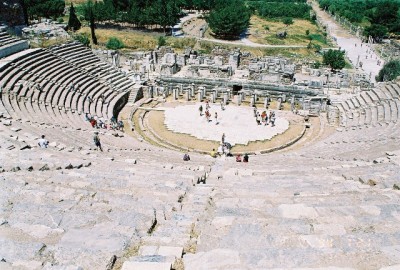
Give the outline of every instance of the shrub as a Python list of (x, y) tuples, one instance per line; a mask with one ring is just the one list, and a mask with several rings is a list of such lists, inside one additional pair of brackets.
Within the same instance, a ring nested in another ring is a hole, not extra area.
[(393, 80), (397, 78), (397, 76), (400, 76), (400, 60), (393, 60), (388, 62), (387, 62), (379, 72), (375, 79), (378, 81), (389, 81)]
[(166, 40), (164, 36), (159, 36), (158, 41), (158, 46), (165, 46), (166, 44)]
[(119, 39), (115, 37), (111, 37), (106, 44), (107, 49), (116, 50), (124, 48), (124, 46), (123, 42)]
[(89, 47), (90, 43), (90, 41), (89, 37), (84, 34), (78, 34), (74, 36), (74, 39), (81, 43), (85, 46)]

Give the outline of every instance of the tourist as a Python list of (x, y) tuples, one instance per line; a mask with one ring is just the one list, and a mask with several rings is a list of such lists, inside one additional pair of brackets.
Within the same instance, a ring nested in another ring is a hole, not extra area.
[(220, 102), (221, 109), (223, 112), (224, 108), (224, 104), (222, 99)]
[(249, 157), (247, 153), (243, 156), (243, 162), (247, 163), (249, 159)]
[(120, 131), (124, 132), (124, 124), (122, 120), (119, 120), (118, 123), (118, 127)]
[(254, 115), (254, 117), (257, 117), (257, 107), (254, 105), (253, 111)]
[(208, 108), (205, 112), (205, 116), (207, 120), (207, 122), (208, 122), (212, 121), (210, 119), (211, 115), (209, 111), (208, 112)]
[(190, 157), (188, 153), (185, 153), (183, 157), (183, 160), (186, 161), (190, 161)]
[(85, 121), (90, 121), (91, 118), (90, 117), (89, 113), (85, 113)]
[(275, 112), (272, 112), (271, 119), (270, 117), (271, 127), (274, 127), (275, 125), (275, 120), (276, 120), (275, 116)]
[(199, 110), (200, 116), (202, 116), (203, 108), (202, 104), (201, 106), (200, 104)]
[(221, 143), (224, 144), (225, 144), (225, 135), (223, 132), (221, 139)]
[(45, 135), (42, 135), (40, 139), (38, 141), (38, 146), (41, 148), (47, 148), (49, 143), (48, 140), (45, 139)]
[(209, 101), (207, 99), (206, 102), (206, 110), (210, 109)]
[(104, 128), (105, 125), (102, 119), (103, 118), (100, 118), (97, 123), (97, 128)]
[(97, 126), (97, 121), (92, 117), (89, 122), (90, 122), (90, 123), (93, 129), (94, 128)]
[(239, 154), (237, 154), (236, 158), (236, 162), (242, 162), (241, 155)]
[(211, 153), (210, 151), (210, 156), (214, 158), (218, 157), (217, 156), (217, 152), (216, 154), (215, 149), (212, 149)]
[(225, 155), (228, 157), (232, 157), (233, 156), (230, 151), (230, 148), (225, 145)]
[(215, 120), (215, 123), (217, 126), (218, 122), (218, 115), (216, 111), (214, 116)]
[(224, 149), (223, 144), (220, 144), (217, 150), (217, 152), (221, 157), (224, 153)]
[(257, 125), (261, 125), (261, 117), (259, 113), (257, 111), (256, 119)]
[(266, 111), (263, 111), (261, 115), (261, 119), (262, 123), (264, 123), (265, 126), (266, 124), (267, 119), (267, 115)]
[(99, 132), (95, 131), (94, 133), (93, 140), (95, 145), (97, 149), (100, 149), (100, 151), (103, 151), (100, 140), (99, 135), (98, 137)]

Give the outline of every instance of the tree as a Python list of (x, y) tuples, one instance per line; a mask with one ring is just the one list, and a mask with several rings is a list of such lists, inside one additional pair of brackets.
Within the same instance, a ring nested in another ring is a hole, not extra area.
[(65, 7), (65, 1), (63, 0), (24, 0), (24, 6), (22, 7), (27, 9), (27, 14), (28, 14), (30, 18), (37, 17), (54, 18), (54, 19), (62, 15), (64, 11)]
[(74, 31), (79, 30), (81, 27), (81, 23), (77, 17), (75, 11), (75, 9), (72, 3), (71, 3), (68, 23), (68, 29), (72, 29)]
[(400, 77), (400, 60), (393, 60), (388, 62), (387, 62), (379, 72), (377, 76), (376, 75), (376, 80), (381, 82), (384, 81), (390, 81), (396, 79), (399, 75)]
[(286, 17), (281, 21), (287, 26), (292, 25), (294, 23), (292, 18), (290, 17)]
[(93, 44), (97, 45), (98, 44), (96, 35), (95, 34), (95, 14), (94, 10), (97, 6), (96, 5), (97, 1), (94, 5), (92, 1), (93, 0), (87, 0), (87, 1), (84, 6), (84, 9), (85, 19), (89, 21), (91, 31), (91, 35)]
[(237, 0), (232, 3), (226, 3), (223, 5), (218, 6), (213, 10), (211, 11), (209, 15), (206, 19), (211, 29), (216, 36), (225, 39), (233, 39), (237, 38), (248, 28), (250, 20), (250, 13), (242, 0)]
[(19, 2), (22, 8), (25, 24), (28, 26), (29, 24), (29, 18), (27, 4), (26, 5), (25, 0), (19, 0)]
[(344, 68), (346, 63), (345, 61), (344, 54), (345, 56), (345, 51), (328, 49), (328, 51), (323, 54), (323, 63), (326, 65), (331, 66), (329, 67), (333, 70), (332, 71)]
[(124, 46), (123, 42), (119, 39), (115, 37), (111, 37), (106, 44), (106, 47), (109, 49), (114, 50), (118, 50), (124, 48)]
[(385, 36), (387, 36), (388, 32), (388, 28), (382, 25), (378, 24), (372, 24), (371, 26), (367, 27), (364, 31), (364, 35), (368, 37), (369, 36), (371, 36), (376, 42), (380, 43)]

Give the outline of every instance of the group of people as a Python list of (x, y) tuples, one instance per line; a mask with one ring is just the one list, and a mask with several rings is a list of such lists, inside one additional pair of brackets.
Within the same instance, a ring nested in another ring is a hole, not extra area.
[(92, 116), (90, 116), (87, 112), (85, 115), (85, 120), (89, 122), (93, 128), (101, 129), (114, 130), (119, 130), (123, 132), (124, 130), (124, 124), (122, 120), (120, 120), (118, 121), (114, 116), (110, 119), (110, 123), (108, 123), (108, 121), (101, 118), (97, 119), (97, 120)]
[[(203, 110), (205, 110), (204, 114), (207, 121), (207, 122), (211, 122), (212, 121), (211, 119), (212, 115), (210, 111), (211, 106), (210, 108), (209, 100), (206, 100), (205, 104), (205, 108), (204, 109), (202, 103), (199, 107), (199, 112), (200, 116), (203, 116)], [(216, 111), (214, 114), (215, 125), (219, 124), (218, 119), (218, 114)], [(224, 110), (225, 108), (222, 100), (221, 102), (221, 110)]]
[(254, 107), (254, 116), (256, 120), (257, 125), (263, 125), (265, 126), (271, 124), (271, 127), (274, 127), (275, 125), (276, 118), (275, 113), (274, 111), (270, 111), (268, 115), (267, 111), (264, 111), (260, 114), (257, 109), (258, 108)]

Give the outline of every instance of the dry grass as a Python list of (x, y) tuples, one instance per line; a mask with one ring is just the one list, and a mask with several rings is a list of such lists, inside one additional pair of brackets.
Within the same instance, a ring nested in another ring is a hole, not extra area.
[[(100, 47), (104, 47), (110, 37), (115, 37), (121, 40), (124, 44), (126, 48), (125, 50), (151, 50), (155, 48), (158, 43), (158, 39), (162, 34), (154, 32), (146, 32), (138, 30), (132, 30), (104, 29), (98, 28), (100, 29), (96, 29), (96, 36), (100, 45)], [(192, 38), (184, 38), (166, 37), (166, 41), (167, 45), (177, 50), (177, 52), (182, 51), (187, 47), (194, 47), (196, 43), (196, 39)], [(77, 32), (82, 33), (90, 37), (90, 27), (84, 27)]]
[[(106, 44), (110, 37), (115, 37), (121, 40), (127, 48), (135, 50), (136, 49), (153, 49), (157, 44), (157, 35), (138, 31), (123, 30), (111, 29), (96, 29), (96, 35), (99, 44)], [(86, 35), (90, 36), (90, 27), (84, 27), (77, 32), (82, 33)]]
[[(319, 29), (317, 25), (313, 24), (307, 20), (294, 19), (294, 24), (287, 27), (281, 22), (279, 21), (266, 20), (257, 16), (252, 16), (250, 23), (251, 23), (249, 31), (249, 40), (259, 44), (282, 45), (301, 45), (306, 46), (310, 41), (306, 34), (306, 30), (309, 30), (310, 35), (314, 35), (315, 39), (314, 38), (313, 43), (317, 44), (323, 47), (327, 47), (328, 46), (323, 36), (323, 32)], [(283, 39), (276, 37), (276, 33), (287, 30), (288, 36)]]

